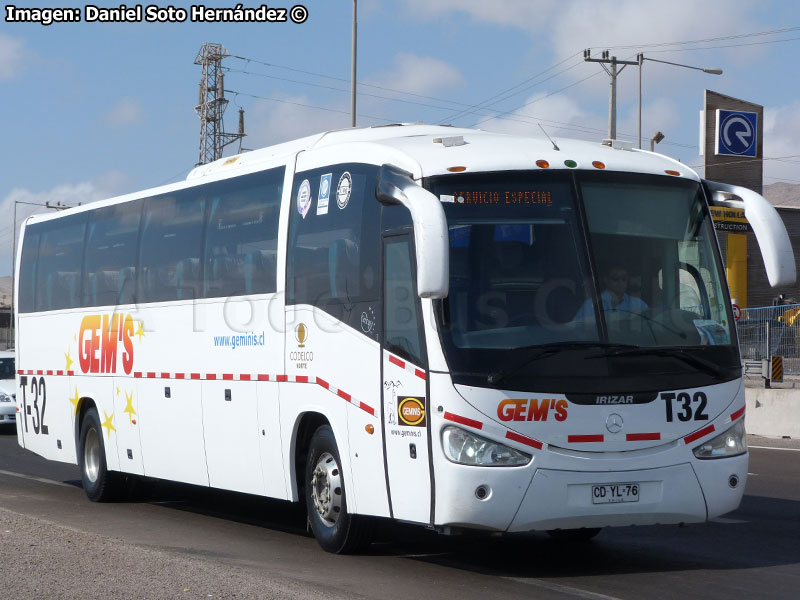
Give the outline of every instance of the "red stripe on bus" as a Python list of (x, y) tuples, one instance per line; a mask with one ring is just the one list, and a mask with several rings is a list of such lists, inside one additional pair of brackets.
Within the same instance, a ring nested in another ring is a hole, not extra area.
[(394, 364), (404, 369), (405, 367), (405, 362), (399, 359), (392, 355), (389, 355), (389, 361)]
[(730, 415), (731, 419), (731, 421), (734, 421), (744, 415), (747, 406), (743, 406), (742, 408), (736, 411)]
[(206, 379), (209, 380), (216, 380), (217, 377), (216, 374), (211, 373), (207, 373), (206, 375)]
[(233, 380), (233, 374), (223, 374), (222, 377), (223, 380)]
[(240, 374), (239, 377), (240, 380), (246, 381), (250, 381), (251, 379), (251, 375), (249, 374)]
[(338, 390), (337, 391), (337, 395), (349, 402), (351, 402), (353, 397), (349, 394), (340, 389)]
[(472, 419), (451, 413), (445, 411), (444, 415), (444, 419), (463, 425), (471, 427), (479, 430), (483, 428), (483, 423)]
[(170, 377), (170, 373), (166, 372), (162, 372), (161, 374), (161, 378), (164, 379), (169, 379)]
[(193, 380), (197, 380), (201, 379), (201, 377), (200, 373), (192, 373), (191, 372), (190, 377)]
[(147, 375), (148, 378), (156, 378), (156, 373), (154, 372), (148, 372)]
[(134, 377), (136, 378), (140, 378), (142, 377), (142, 373), (140, 372), (134, 372)]
[(38, 375), (44, 375), (43, 370), (37, 370), (36, 373)]
[(48, 375), (53, 375), (53, 371), (51, 370), (47, 370), (46, 373)]
[(537, 440), (525, 436), (512, 431), (507, 431), (505, 437), (510, 440), (518, 442), (532, 447), (540, 450), (543, 448), (543, 444)]
[(69, 376), (73, 376), (74, 375), (74, 371), (67, 371), (67, 375)]
[(359, 407), (366, 412), (373, 416), (375, 416), (375, 410), (370, 406), (362, 402), (360, 402)]
[(300, 383), (308, 383), (308, 376), (296, 376), (295, 378), (295, 382)]
[(276, 377), (276, 381), (281, 382), (286, 382), (288, 379), (287, 375), (277, 375)]
[(626, 434), (626, 441), (657, 441), (661, 439), (661, 433), (632, 433), (630, 434)]
[(685, 444), (691, 443), (715, 431), (714, 425), (712, 424), (696, 432), (684, 437)]
[(326, 381), (320, 377), (316, 377), (316, 383), (327, 390), (331, 389), (330, 388), (330, 384)]
[(63, 376), (64, 372), (63, 370), (60, 370), (56, 371), (56, 373), (58, 376)]
[(24, 373), (24, 371), (22, 370), (18, 370), (17, 373), (19, 375), (23, 375)]
[(185, 373), (175, 373), (175, 378), (177, 379), (181, 379), (181, 380), (185, 379)]
[(604, 442), (604, 434), (592, 434), (590, 435), (568, 435), (568, 443), (589, 443)]
[(419, 369), (415, 369), (415, 375), (420, 378), (424, 380), (426, 380), (426, 375), (424, 371)]
[(267, 374), (258, 374), (258, 381), (268, 381), (270, 380), (270, 376)]

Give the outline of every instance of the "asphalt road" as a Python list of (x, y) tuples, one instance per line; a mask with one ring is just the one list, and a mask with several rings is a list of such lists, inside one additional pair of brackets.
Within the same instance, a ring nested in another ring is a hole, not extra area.
[(337, 556), (324, 553), (306, 533), (303, 512), (287, 503), (175, 484), (149, 485), (138, 501), (108, 504), (89, 503), (80, 487), (78, 467), (48, 462), (18, 447), (13, 430), (0, 431), (0, 591), (8, 598), (377, 598), (381, 600), (523, 598), (560, 599), (725, 598), (800, 598), (800, 442), (751, 438), (750, 478), (742, 507), (718, 522), (686, 527), (669, 526), (607, 529), (591, 543), (558, 543), (541, 534), (510, 539), (445, 537), (407, 526), (383, 526), (367, 555)]

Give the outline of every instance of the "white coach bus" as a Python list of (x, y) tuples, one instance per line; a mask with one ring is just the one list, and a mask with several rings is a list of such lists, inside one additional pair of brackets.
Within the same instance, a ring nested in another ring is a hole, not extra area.
[(467, 528), (501, 532), (549, 531), (566, 537), (589, 538), (604, 526), (701, 522), (738, 508), (746, 482), (745, 401), (735, 327), (709, 205), (743, 207), (758, 238), (772, 285), (795, 281), (793, 254), (781, 219), (762, 197), (746, 189), (703, 181), (682, 163), (618, 143), (558, 142), (444, 127), (402, 125), (329, 132), (196, 167), (184, 182), (26, 220), (16, 266), (18, 443), (48, 459), (79, 464), (86, 493), (95, 502), (118, 496), (127, 477), (159, 478), (305, 503), (313, 533), (327, 551), (346, 552), (368, 541), (371, 516), (416, 523), (447, 533)]

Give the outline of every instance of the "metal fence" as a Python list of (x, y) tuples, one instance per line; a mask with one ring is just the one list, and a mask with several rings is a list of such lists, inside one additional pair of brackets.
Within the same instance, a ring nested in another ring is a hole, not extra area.
[(782, 356), (784, 373), (788, 375), (800, 375), (800, 304), (790, 305), (743, 309), (737, 327), (741, 352), (743, 360), (759, 360), (768, 359), (774, 356)]

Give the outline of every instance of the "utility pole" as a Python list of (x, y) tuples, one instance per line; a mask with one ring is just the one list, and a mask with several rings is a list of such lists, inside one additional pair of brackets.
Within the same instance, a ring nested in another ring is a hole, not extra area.
[[(627, 65), (640, 65), (639, 61), (618, 60), (615, 56), (611, 57), (608, 50), (603, 51), (601, 58), (592, 58), (590, 48), (584, 51), (584, 60), (587, 62), (594, 62), (599, 63), (604, 70), (610, 75), (609, 119), (609, 130), (608, 135), (611, 140), (616, 139), (616, 95), (617, 77)], [(610, 67), (606, 67), (607, 63)], [(617, 67), (621, 64), (621, 68)]]
[(241, 141), (244, 136), (244, 110), (239, 108), (239, 126), (238, 133), (225, 133), (223, 117), (229, 101), (225, 98), (224, 75), (220, 61), (230, 55), (222, 44), (205, 43), (202, 47), (193, 63), (203, 66), (199, 92), (199, 102), (195, 109), (201, 121), (201, 126), (198, 165), (210, 163), (222, 157), (224, 147), (238, 140), (241, 148)]
[(352, 42), (351, 76), (351, 127), (356, 127), (356, 69), (357, 47), (357, 0), (353, 0)]

